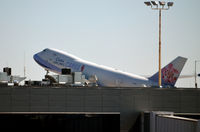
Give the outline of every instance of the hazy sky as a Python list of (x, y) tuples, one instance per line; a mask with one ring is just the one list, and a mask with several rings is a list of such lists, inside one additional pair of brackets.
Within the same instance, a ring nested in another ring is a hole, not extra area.
[[(4, 66), (12, 67), (13, 74), (23, 76), (24, 59), (25, 61), (27, 79), (39, 80), (44, 77), (45, 72), (33, 59), (34, 54), (46, 48), (56, 48), (67, 52), (89, 61), (108, 66), (139, 75), (151, 75), (157, 72), (158, 66), (158, 11), (151, 10), (149, 7), (145, 6), (142, 0), (0, 0), (0, 72)], [(183, 75), (194, 74), (194, 60), (200, 60), (200, 7), (200, 0), (176, 0), (173, 7), (170, 10), (162, 12), (162, 67), (178, 56), (189, 58), (182, 72)], [(183, 87), (194, 87), (194, 78), (188, 79), (179, 79), (176, 86)], [(197, 70), (200, 74), (200, 61), (197, 65)], [(200, 85), (200, 79), (198, 78), (199, 87)]]

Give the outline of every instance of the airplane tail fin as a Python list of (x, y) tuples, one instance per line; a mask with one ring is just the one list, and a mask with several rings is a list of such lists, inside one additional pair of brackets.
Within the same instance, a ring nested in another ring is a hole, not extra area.
[[(187, 60), (187, 58), (181, 57), (179, 56), (163, 68), (162, 68), (161, 72), (162, 86), (172, 86), (172, 88), (175, 84), (185, 64)], [(158, 82), (158, 72), (156, 73), (152, 76), (149, 79), (155, 82)]]

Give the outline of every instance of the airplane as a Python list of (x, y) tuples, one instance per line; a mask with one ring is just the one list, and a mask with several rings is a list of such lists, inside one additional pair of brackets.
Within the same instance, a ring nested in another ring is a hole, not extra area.
[[(112, 68), (106, 66), (100, 65), (84, 60), (73, 55), (57, 49), (49, 48), (47, 48), (42, 51), (37, 53), (33, 56), (34, 60), (47, 71), (51, 71), (55, 73), (61, 74), (61, 70), (64, 68), (70, 68), (72, 72), (82, 72), (86, 79), (90, 78), (91, 76), (95, 76), (98, 78), (97, 82), (98, 86), (107, 87), (158, 87), (158, 72), (153, 75), (150, 77), (145, 77), (125, 72)], [(175, 87), (175, 84), (187, 60), (188, 59), (180, 56), (179, 56), (163, 68), (161, 69), (162, 77), (162, 87)]]

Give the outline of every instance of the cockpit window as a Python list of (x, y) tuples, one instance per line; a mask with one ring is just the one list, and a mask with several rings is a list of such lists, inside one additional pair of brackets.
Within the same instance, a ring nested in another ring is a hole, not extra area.
[(46, 50), (47, 49), (42, 50), (45, 52)]

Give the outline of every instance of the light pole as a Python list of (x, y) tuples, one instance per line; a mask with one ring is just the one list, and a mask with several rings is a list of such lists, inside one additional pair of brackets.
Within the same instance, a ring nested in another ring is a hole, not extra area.
[(197, 78), (196, 80), (197, 75), (196, 70), (196, 66), (197, 62), (200, 62), (200, 60), (195, 60), (195, 88), (197, 88)]
[(159, 69), (159, 76), (158, 81), (158, 85), (160, 88), (162, 83), (161, 80), (161, 11), (164, 10), (169, 10), (170, 7), (173, 6), (173, 2), (167, 2), (167, 8), (166, 6), (165, 8), (166, 2), (162, 1), (147, 1), (143, 3), (145, 3), (145, 5), (150, 6), (151, 6), (151, 9), (155, 10), (159, 10), (159, 67), (158, 65)]

